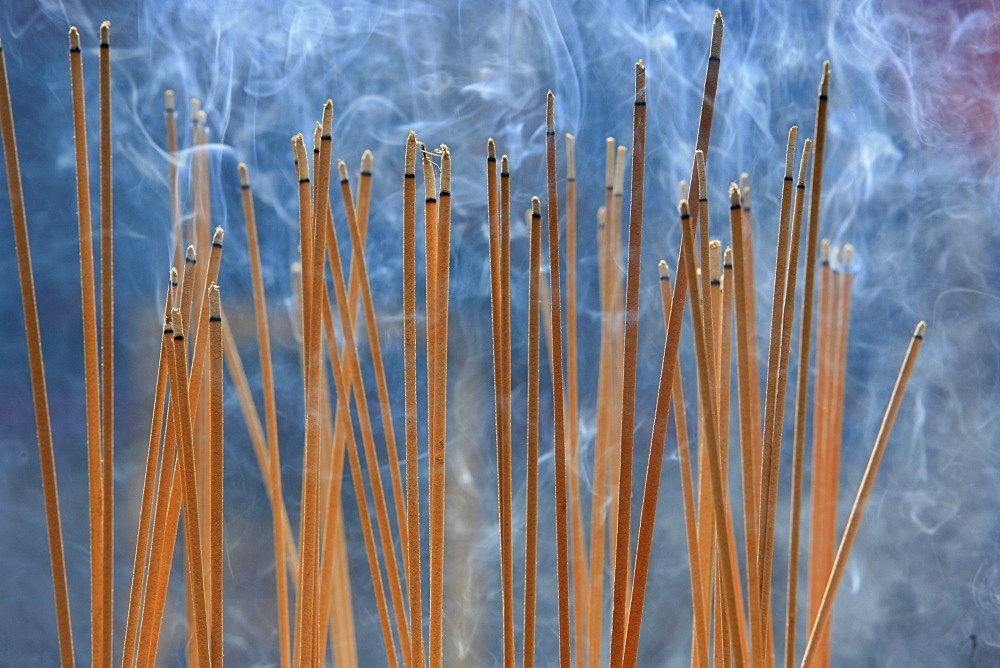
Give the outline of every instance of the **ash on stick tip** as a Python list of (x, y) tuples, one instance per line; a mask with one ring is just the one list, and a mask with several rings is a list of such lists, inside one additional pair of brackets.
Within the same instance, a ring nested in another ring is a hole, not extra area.
[(723, 16), (720, 9), (716, 9), (713, 26), (710, 54), (710, 58), (719, 59), (721, 56), (722, 41), (724, 29)]
[(636, 62), (635, 69), (635, 104), (645, 104), (646, 100), (646, 78), (645, 67), (641, 59)]
[(732, 182), (729, 187), (729, 193), (730, 203), (731, 207), (737, 207), (741, 206), (740, 187), (734, 182)]
[(706, 166), (705, 153), (700, 149), (695, 150), (695, 161), (699, 185), (699, 192), (697, 193), (700, 198), (707, 198), (707, 183)]
[(332, 100), (328, 99), (324, 105), (322, 127), (322, 137), (328, 141), (332, 134), (333, 104)]
[(533, 219), (540, 219), (541, 215), (540, 199), (536, 195), (532, 199), (532, 204), (531, 215)]
[(370, 174), (373, 168), (373, 154), (371, 150), (366, 149), (362, 156), (361, 164), (361, 168), (362, 174)]
[(661, 259), (658, 263), (658, 270), (659, 276), (661, 280), (669, 280), (669, 268), (666, 261)]
[(207, 112), (202, 109), (197, 112), (195, 121), (203, 127), (207, 126)]
[(565, 133), (567, 164), (567, 178), (573, 180), (576, 178), (575, 160), (575, 139), (574, 135), (570, 133)]
[(185, 255), (185, 261), (191, 263), (196, 262), (197, 257), (196, 250), (194, 245), (188, 245)]
[(216, 321), (221, 320), (221, 305), (220, 290), (218, 284), (213, 283), (209, 285), (208, 293), (209, 303), (209, 318)]
[(346, 163), (343, 159), (338, 159), (337, 168), (338, 166), (338, 173), (339, 177), (342, 182), (348, 180), (348, 169)]
[(241, 187), (249, 187), (249, 179), (247, 165), (241, 162), (237, 166), (240, 179)]
[(81, 48), (80, 38), (78, 30), (76, 26), (72, 26), (69, 30), (69, 46), (71, 50), (77, 51)]
[(315, 124), (313, 138), (313, 150), (317, 155), (320, 151), (320, 145), (322, 141), (324, 136), (323, 131), (323, 127), (321, 122), (316, 122)]
[(798, 180), (798, 185), (804, 187), (813, 145), (812, 139), (808, 138), (804, 140), (803, 151), (801, 158)]
[(794, 157), (798, 128), (797, 126), (792, 126), (789, 131), (786, 149), (785, 178), (792, 178), (794, 166)]
[(682, 219), (690, 217), (690, 213), (688, 201), (687, 199), (681, 199), (678, 208), (680, 215)]
[(828, 264), (830, 260), (831, 247), (831, 243), (829, 239), (822, 239), (820, 246), (820, 255), (821, 263)]
[(496, 156), (495, 141), (490, 137), (487, 142), (487, 153), (488, 159), (492, 159), (495, 160)]
[(171, 310), (170, 323), (174, 331), (174, 340), (183, 339), (183, 331), (184, 333), (183, 321), (180, 308), (174, 308)]
[(171, 89), (167, 89), (164, 93), (164, 102), (165, 108), (168, 113), (173, 113), (175, 110), (175, 92)]
[(553, 92), (550, 89), (547, 94), (546, 111), (546, 132), (554, 132), (555, 128), (554, 111), (554, 107), (555, 97)]
[(501, 158), (501, 176), (509, 176), (509, 158), (505, 153)]
[(408, 136), (406, 145), (405, 156), (405, 161), (404, 165), (405, 173), (411, 175), (415, 174), (416, 148), (417, 141), (415, 132), (411, 131)]
[(441, 170), (440, 189), (442, 193), (450, 193), (451, 187), (451, 157), (449, 148), (445, 144), (441, 144)]
[(751, 189), (748, 185), (742, 188), (742, 205), (745, 210), (749, 211), (751, 208), (751, 201), (750, 197), (751, 193)]
[(100, 44), (103, 46), (109, 46), (109, 35), (111, 24), (111, 22), (106, 20), (101, 24), (100, 29)]
[(179, 273), (176, 267), (171, 267), (169, 274), (170, 280), (171, 285), (176, 286), (178, 282)]
[(424, 145), (421, 143), (417, 146), (422, 154), (422, 164), (425, 187), (425, 198), (429, 201), (436, 201), (436, 178), (434, 172), (434, 165), (429, 154), (425, 149)]
[(921, 340), (924, 336), (926, 328), (926, 321), (920, 321), (916, 326), (913, 337)]
[(717, 283), (721, 282), (722, 272), (722, 255), (721, 242), (716, 239), (709, 241), (709, 265), (710, 279), (713, 283)]
[(845, 270), (849, 270), (853, 262), (854, 247), (850, 244), (845, 244), (842, 249), (841, 254), (841, 265)]
[(731, 270), (733, 267), (733, 251), (731, 247), (727, 246), (724, 252), (723, 259), (723, 268), (726, 270)]
[(823, 73), (821, 77), (819, 95), (824, 97), (828, 95), (830, 79), (830, 61), (826, 60), (823, 64)]
[(212, 242), (214, 246), (222, 246), (224, 237), (224, 231), (222, 226), (217, 226), (214, 233)]

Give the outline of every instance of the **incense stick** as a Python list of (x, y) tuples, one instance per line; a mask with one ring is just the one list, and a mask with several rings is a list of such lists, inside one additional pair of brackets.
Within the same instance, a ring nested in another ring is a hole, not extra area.
[(35, 288), (28, 241), (28, 235), (21, 176), (18, 158), (5, 57), (0, 43), (0, 132), (2, 136), (24, 318), (38, 443), (54, 593), (61, 663), (67, 667), (74, 664), (70, 613), (52, 437), (41, 344)]
[(417, 341), (416, 326), (416, 257), (415, 252), (416, 200), (416, 134), (411, 131), (407, 139), (404, 165), (403, 202), (403, 259), (404, 363), (407, 494), (407, 548), (409, 552), (409, 571), (407, 580), (410, 616), (410, 661), (416, 665), (424, 665), (424, 655), (422, 626), (420, 549), (418, 433), (417, 415), (416, 360)]
[(208, 503), (209, 531), (211, 617), (210, 642), (210, 656), (212, 664), (221, 666), (223, 657), (223, 470), (223, 359), (221, 325), (222, 319), (219, 286), (213, 283), (209, 287), (208, 299), (209, 303), (209, 446), (208, 453), (209, 487)]
[(540, 200), (535, 196), (532, 200), (532, 209), (530, 229), (528, 310), (527, 413), (525, 548), (524, 621), (524, 652), (523, 665), (528, 668), (534, 665), (535, 651), (537, 556), (538, 493), (539, 429), (539, 379), (540, 375), (539, 296), (541, 289), (541, 219)]
[(799, 334), (799, 349), (796, 384), (795, 423), (793, 450), (793, 466), (789, 548), (788, 583), (786, 593), (785, 658), (784, 666), (794, 665), (798, 601), (798, 576), (799, 562), (802, 483), (805, 460), (805, 449), (808, 391), (809, 360), (811, 352), (816, 266), (820, 219), (820, 199), (822, 182), (830, 69), (829, 61), (824, 61), (815, 120), (813, 164), (811, 182), (809, 214), (806, 241), (805, 271)]
[[(97, 312), (87, 139), (82, 55), (79, 34), (73, 26), (69, 33), (70, 64), (72, 88), (74, 145), (76, 161), (76, 183), (81, 275), (81, 297), (86, 393), (88, 472), (90, 505), (91, 585), (91, 614), (92, 634), (102, 628), (104, 599), (103, 590), (103, 510), (101, 420), (101, 404)], [(100, 660), (98, 653), (101, 646), (92, 636), (92, 663)]]
[(612, 612), (611, 662), (618, 663), (623, 652), (628, 619), (627, 572), (631, 531), (631, 497), (635, 411), (635, 401), (638, 343), (638, 324), (642, 237), (646, 116), (646, 91), (645, 68), (641, 60), (635, 66), (635, 90), (631, 187), (625, 305), (626, 314), (622, 376), (621, 415), (621, 462), (619, 472), (619, 496)]
[(802, 662), (802, 667), (813, 665), (817, 639), (828, 623), (835, 595), (843, 575), (847, 560), (855, 538), (893, 427), (922, 344), (927, 325), (922, 320), (917, 325), (910, 341), (872, 450), (844, 531), (816, 619), (813, 623), (808, 642)]
[(169, 89), (164, 92), (165, 123), (168, 160), (168, 181), (170, 197), (171, 217), (171, 225), (174, 242), (174, 249), (173, 262), (175, 267), (180, 267), (183, 259), (184, 239), (181, 221), (181, 208), (179, 196), (178, 169), (178, 161), (177, 157), (178, 145), (176, 123), (176, 108), (174, 91)]
[(102, 452), (102, 539), (104, 544), (102, 554), (103, 579), (102, 592), (104, 596), (100, 636), (98, 640), (100, 664), (110, 663), (113, 641), (114, 492), (113, 462), (114, 448), (114, 361), (113, 230), (110, 53), (109, 36), (110, 22), (106, 21), (100, 27), (99, 85), (100, 175), (100, 214), (101, 240), (100, 244), (101, 306), (101, 384)]
[(275, 388), (270, 341), (270, 336), (252, 191), (246, 165), (240, 162), (238, 169), (241, 183), (242, 203), (247, 236), (248, 249), (263, 391), (264, 410), (267, 433), (269, 472), (265, 481), (272, 510), (272, 522), (275, 558), (276, 597), (279, 638), (279, 649), (282, 668), (288, 668), (291, 664), (291, 653), (286, 566), (283, 545), (292, 538), (283, 532), (280, 519), (284, 511), (284, 504), (280, 472), (280, 455)]

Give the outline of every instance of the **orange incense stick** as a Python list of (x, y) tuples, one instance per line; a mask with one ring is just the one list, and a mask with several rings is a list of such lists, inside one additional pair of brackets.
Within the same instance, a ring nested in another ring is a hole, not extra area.
[(625, 305), (626, 317), (622, 374), (621, 419), (621, 459), (618, 485), (619, 493), (612, 613), (611, 660), (616, 665), (622, 655), (628, 623), (628, 566), (631, 531), (631, 503), (635, 410), (635, 395), (638, 349), (638, 324), (642, 236), (646, 115), (646, 82), (644, 65), (640, 60), (635, 66), (635, 90), (631, 187)]
[(538, 497), (539, 426), (539, 379), (540, 375), (539, 296), (541, 288), (541, 221), (540, 200), (534, 196), (532, 203), (530, 242), (528, 311), (528, 357), (526, 473), (525, 568), (524, 601), (524, 667), (529, 668), (534, 665), (535, 651), (537, 555)]
[(0, 44), (0, 131), (2, 135), (24, 317), (40, 460), (55, 602), (61, 663), (66, 666), (74, 665), (70, 614), (52, 438), (33, 275), (29, 249), (27, 225), (8, 81), (4, 54)]
[(922, 321), (917, 325), (910, 341), (872, 450), (844, 531), (816, 619), (813, 623), (801, 666), (806, 667), (815, 665), (816, 642), (829, 621), (834, 599), (845, 569), (847, 560), (857, 534), (858, 529), (892, 430), (924, 338), (926, 324)]
[(223, 657), (223, 472), (223, 358), (221, 324), (222, 319), (219, 286), (213, 283), (209, 288), (209, 405), (208, 492), (209, 544), (211, 583), (209, 595), (212, 600), (210, 627), (210, 656), (212, 664), (221, 666)]

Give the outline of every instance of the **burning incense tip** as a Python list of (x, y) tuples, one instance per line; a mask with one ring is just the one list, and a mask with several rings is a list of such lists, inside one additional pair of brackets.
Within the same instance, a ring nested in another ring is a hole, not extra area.
[(164, 92), (164, 99), (165, 111), (172, 114), (175, 110), (175, 95), (173, 89), (169, 89)]
[(841, 254), (841, 265), (844, 270), (846, 270), (850, 268), (852, 264), (854, 250), (852, 244), (844, 244)]
[(831, 243), (829, 239), (822, 239), (820, 247), (820, 253), (821, 263), (824, 265), (828, 265), (830, 262), (831, 247)]
[(509, 161), (508, 157), (505, 153), (501, 158), (501, 178), (509, 177)]
[(801, 158), (797, 187), (805, 188), (806, 175), (812, 150), (813, 143), (811, 139), (807, 138), (804, 142), (803, 151)]
[(186, 250), (185, 257), (185, 263), (195, 263), (197, 256), (195, 248), (193, 245), (189, 245)]
[(416, 146), (417, 142), (415, 131), (411, 131), (408, 136), (406, 146), (404, 168), (404, 175), (408, 177), (415, 177)]
[(170, 278), (170, 282), (172, 286), (178, 286), (178, 281), (179, 273), (176, 267), (171, 267), (169, 274)]
[(333, 104), (331, 99), (328, 99), (324, 105), (322, 127), (322, 140), (326, 141), (330, 141), (332, 137)]
[(823, 62), (823, 73), (821, 79), (819, 96), (824, 99), (828, 96), (830, 79), (830, 61), (828, 60)]
[(441, 194), (450, 194), (451, 184), (451, 162), (450, 151), (446, 144), (441, 144), (441, 175), (440, 186)]
[(338, 174), (341, 182), (348, 182), (348, 171), (346, 163), (343, 159), (339, 159), (337, 164), (338, 170)]
[(566, 145), (567, 167), (567, 180), (575, 180), (576, 176), (575, 163), (575, 138), (570, 132), (565, 134)]
[(241, 188), (245, 188), (249, 187), (249, 183), (248, 170), (246, 164), (242, 162), (238, 164), (238, 171), (240, 179)]
[(490, 137), (487, 142), (487, 152), (488, 160), (495, 161), (496, 157), (494, 140)]
[(221, 247), (223, 245), (224, 231), (222, 227), (218, 226), (215, 231), (213, 237), (212, 245), (217, 247)]
[(924, 336), (926, 328), (926, 321), (920, 321), (917, 325), (914, 332), (913, 337), (917, 339), (922, 339)]
[(658, 269), (660, 280), (669, 280), (669, 269), (666, 260), (660, 260), (658, 264)]
[(362, 156), (361, 165), (361, 171), (363, 175), (367, 174), (370, 175), (372, 171), (373, 167), (373, 153), (369, 150), (366, 149)]
[(171, 311), (171, 326), (174, 331), (174, 340), (183, 340), (184, 336), (184, 327), (180, 308), (173, 308)]
[(200, 100), (197, 98), (192, 97), (190, 101), (190, 112), (193, 121), (199, 112), (201, 107)]
[(723, 18), (721, 11), (718, 8), (715, 13), (710, 51), (710, 59), (719, 59), (721, 56), (722, 41), (724, 29)]
[(729, 270), (733, 268), (733, 251), (731, 247), (727, 246), (724, 253), (723, 266), (724, 270)]
[(300, 183), (304, 183), (309, 181), (308, 166), (305, 157), (305, 147), (303, 135), (299, 133), (292, 138), (291, 141), (296, 160), (296, 166), (297, 178)]
[(100, 27), (100, 43), (101, 47), (105, 47), (109, 46), (109, 33), (111, 24), (110, 21), (104, 21)]
[(789, 131), (786, 149), (785, 176), (786, 179), (791, 179), (793, 174), (795, 146), (796, 146), (798, 126), (792, 126)]
[(429, 153), (425, 150), (423, 145), (420, 143), (419, 148), (423, 156), (422, 161), (423, 172), (425, 187), (425, 199), (427, 203), (436, 202), (436, 180), (434, 172), (434, 166)]
[(554, 133), (555, 129), (554, 110), (554, 106), (555, 96), (551, 90), (547, 92), (546, 115), (546, 129), (547, 133)]
[(721, 243), (718, 239), (709, 241), (709, 251), (710, 265), (709, 263), (710, 278), (713, 285), (717, 285), (721, 284), (722, 270), (722, 256)]
[(741, 207), (740, 192), (739, 186), (734, 182), (730, 184), (729, 189), (730, 207), (734, 209)]
[(69, 42), (71, 51), (79, 51), (81, 46), (80, 41), (79, 33), (76, 27), (74, 26), (69, 29)]
[(532, 218), (539, 218), (539, 220), (541, 216), (540, 207), (540, 199), (536, 196), (532, 198), (532, 205), (531, 214)]
[(687, 199), (682, 199), (679, 204), (678, 210), (682, 219), (686, 219), (690, 217), (690, 213), (688, 201)]
[(645, 67), (641, 59), (637, 61), (635, 68), (635, 105), (644, 105), (646, 102), (646, 82)]
[(221, 321), (221, 307), (220, 290), (217, 284), (214, 283), (209, 286), (208, 296), (209, 300), (209, 316), (210, 320), (217, 321)]

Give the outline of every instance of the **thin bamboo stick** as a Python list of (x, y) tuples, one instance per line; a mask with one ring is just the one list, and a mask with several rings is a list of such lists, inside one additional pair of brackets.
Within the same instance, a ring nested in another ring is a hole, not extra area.
[(626, 315), (622, 375), (621, 416), (621, 462), (619, 472), (619, 495), (612, 611), (611, 662), (615, 665), (622, 660), (628, 621), (628, 567), (631, 532), (631, 496), (634, 440), (635, 400), (638, 348), (638, 316), (639, 310), (643, 209), (646, 114), (646, 89), (645, 68), (641, 60), (635, 66), (635, 94), (633, 128), (633, 142), (625, 310)]
[(793, 449), (793, 467), (789, 546), (788, 583), (786, 593), (785, 655), (784, 666), (794, 666), (797, 625), (802, 480), (804, 475), (809, 366), (812, 343), (816, 265), (820, 219), (820, 200), (823, 170), (830, 70), (830, 62), (825, 60), (820, 84), (815, 121), (815, 137), (806, 246), (805, 271), (799, 335), (798, 368), (796, 382), (795, 426)]
[(550, 90), (547, 95), (546, 114), (546, 153), (548, 240), (549, 246), (551, 317), (553, 340), (551, 348), (553, 365), (553, 405), (556, 533), (558, 622), (559, 634), (559, 661), (562, 668), (568, 668), (571, 661), (569, 582), (569, 556), (568, 543), (566, 457), (563, 368), (564, 364), (560, 259), (558, 236), (558, 199), (556, 162), (554, 94)]
[(30, 254), (21, 176), (19, 165), (5, 58), (0, 43), (0, 133), (2, 137), (24, 317), (39, 451), (55, 603), (61, 663), (65, 666), (74, 666), (70, 613), (51, 427), (46, 387), (35, 289)]
[(534, 666), (535, 650), (537, 559), (538, 490), (539, 432), (539, 381), (540, 375), (539, 296), (541, 289), (541, 214), (539, 197), (532, 198), (532, 210), (530, 228), (528, 316), (527, 409), (526, 478), (525, 554), (523, 665), (527, 668)]
[(917, 325), (910, 341), (875, 442), (842, 537), (817, 616), (813, 624), (801, 666), (806, 667), (815, 664), (816, 641), (829, 621), (834, 599), (845, 569), (847, 560), (855, 538), (893, 427), (925, 335), (926, 325), (922, 320)]

